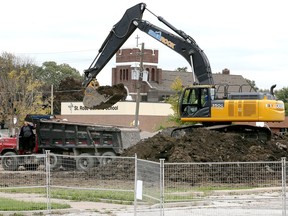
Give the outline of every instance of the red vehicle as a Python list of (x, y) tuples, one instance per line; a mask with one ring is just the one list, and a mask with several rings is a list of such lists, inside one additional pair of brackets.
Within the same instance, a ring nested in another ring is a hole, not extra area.
[[(85, 171), (99, 164), (105, 164), (114, 157), (120, 155), (124, 149), (136, 144), (140, 139), (140, 131), (138, 128), (130, 127), (106, 125), (99, 125), (91, 123), (81, 123), (65, 121), (60, 119), (51, 118), (51, 116), (35, 115), (28, 115), (25, 119), (26, 121), (34, 123), (35, 129), (34, 135), (35, 133), (34, 147), (32, 152), (25, 148), (25, 145), (22, 141), (21, 137), (1, 137), (1, 146), (2, 164), (3, 170), (17, 170), (19, 166), (23, 166), (27, 169), (35, 169), (44, 162), (44, 157), (40, 157), (40, 154), (45, 154), (46, 150), (50, 150), (50, 168), (55, 169), (67, 166), (66, 160), (73, 158), (68, 156), (79, 156), (75, 159), (72, 159), (74, 166), (79, 170), (83, 170)], [(103, 156), (99, 160), (92, 156)]]
[(10, 136), (7, 131), (3, 130), (1, 130), (0, 133), (0, 155), (4, 155), (7, 152), (17, 152), (18, 141), (17, 137)]

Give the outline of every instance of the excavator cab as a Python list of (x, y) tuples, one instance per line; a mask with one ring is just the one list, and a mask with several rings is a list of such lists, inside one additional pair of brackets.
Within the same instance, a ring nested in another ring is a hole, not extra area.
[(215, 89), (213, 86), (207, 85), (196, 85), (194, 86), (185, 88), (180, 98), (179, 109), (181, 118), (182, 117), (196, 117), (194, 118), (201, 117), (210, 117), (211, 115), (211, 101), (214, 99), (215, 95)]

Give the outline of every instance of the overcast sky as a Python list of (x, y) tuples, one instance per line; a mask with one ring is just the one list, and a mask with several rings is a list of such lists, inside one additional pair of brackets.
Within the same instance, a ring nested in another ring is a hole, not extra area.
[[(205, 52), (210, 62), (213, 74), (219, 72), (226, 68), (230, 69), (231, 74), (241, 75), (245, 78), (255, 81), (257, 86), (261, 89), (268, 89), (272, 84), (277, 84), (276, 90), (288, 86), (288, 29), (287, 25), (288, 17), (288, 0), (179, 0), (175, 1), (145, 0), (147, 8), (157, 16), (161, 16), (174, 26), (192, 37)], [(46, 61), (54, 61), (59, 64), (66, 63), (82, 72), (89, 67), (112, 27), (120, 20), (127, 9), (141, 2), (133, 0), (80, 0), (2, 0), (0, 18), (1, 22), (0, 31), (0, 51), (30, 58), (39, 66)], [(134, 34), (129, 38), (122, 48), (134, 48), (136, 44), (136, 35), (140, 37), (139, 42), (145, 44), (145, 48), (159, 49), (159, 67), (166, 70), (173, 70), (179, 67), (187, 67), (191, 71), (189, 64), (184, 58), (166, 47), (140, 30), (136, 30)], [(101, 85), (111, 85), (111, 68), (115, 66), (115, 56), (100, 73), (97, 77)], [(168, 29), (146, 10), (142, 18), (162, 28)]]

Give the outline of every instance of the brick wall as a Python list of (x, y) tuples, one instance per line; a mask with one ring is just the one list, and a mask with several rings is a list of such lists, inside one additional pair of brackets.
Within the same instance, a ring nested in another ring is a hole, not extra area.
[[(141, 50), (138, 48), (133, 48), (129, 49), (123, 49), (119, 50), (116, 54), (116, 63), (131, 62), (140, 62), (141, 58)], [(158, 55), (159, 51), (157, 50), (148, 49), (144, 49), (143, 62), (153, 63), (157, 64), (158, 62)]]

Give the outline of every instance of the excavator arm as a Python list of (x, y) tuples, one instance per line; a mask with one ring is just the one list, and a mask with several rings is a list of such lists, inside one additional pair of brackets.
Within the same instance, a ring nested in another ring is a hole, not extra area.
[(108, 108), (127, 96), (126, 90), (123, 84), (120, 84), (112, 86), (99, 86), (96, 76), (100, 73), (103, 68), (131, 35), (135, 31), (137, 27), (133, 23), (133, 19), (141, 19), (146, 6), (145, 4), (141, 3), (134, 6), (127, 10), (119, 22), (114, 25), (107, 37), (100, 48), (97, 55), (93, 61), (88, 69), (84, 71), (84, 80), (82, 84), (85, 88), (85, 92), (84, 96), (83, 101), (84, 106), (91, 108), (98, 109), (103, 109)]
[(177, 29), (161, 17), (157, 17), (159, 21), (163, 23), (179, 35), (179, 36), (173, 34), (152, 24), (148, 22), (143, 20), (139, 21), (138, 26), (139, 29), (165, 45), (185, 58), (190, 65), (193, 73), (193, 81), (199, 84), (207, 84), (212, 85), (214, 84), (210, 64), (207, 57), (197, 44), (193, 38), (186, 34), (182, 31)]
[(127, 40), (136, 29), (138, 27), (133, 24), (134, 19), (140, 20), (142, 19), (143, 13), (145, 9), (146, 5), (142, 3), (140, 3), (131, 8), (127, 10), (121, 19), (118, 23), (114, 25), (98, 52), (98, 54), (88, 69), (84, 71), (85, 76), (84, 78), (83, 87), (87, 87), (90, 82), (100, 73), (103, 68)]
[(100, 86), (95, 77), (100, 73), (103, 68), (137, 28), (146, 33), (158, 41), (162, 43), (184, 57), (190, 65), (192, 69), (194, 82), (200, 84), (214, 84), (213, 81), (212, 74), (209, 62), (204, 52), (199, 47), (194, 40), (194, 39), (182, 31), (177, 29), (161, 17), (157, 17), (159, 21), (163, 23), (177, 34), (177, 36), (148, 22), (141, 19), (146, 8), (146, 4), (140, 3), (128, 9), (119, 22), (115, 24), (99, 50), (98, 54), (88, 69), (84, 71), (84, 77), (83, 86), (86, 87), (83, 102), (86, 107), (97, 109), (104, 109), (110, 107), (117, 102), (125, 97), (127, 94), (123, 84), (120, 84), (112, 86)]

